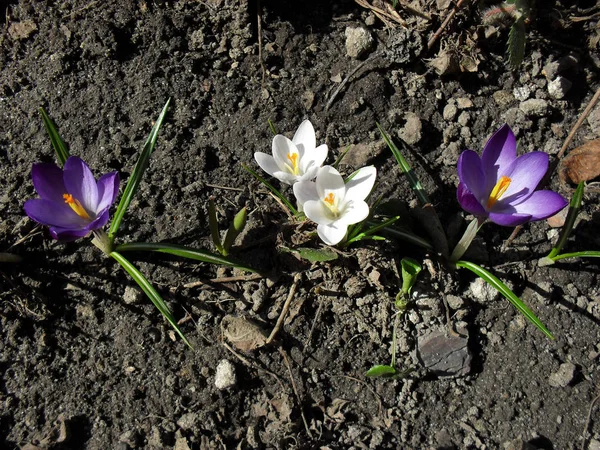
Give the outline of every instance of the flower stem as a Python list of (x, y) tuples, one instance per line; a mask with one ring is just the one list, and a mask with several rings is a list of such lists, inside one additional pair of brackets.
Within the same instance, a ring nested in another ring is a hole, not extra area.
[(108, 234), (102, 230), (93, 230), (94, 237), (92, 240), (92, 244), (99, 248), (102, 252), (108, 256), (111, 254), (114, 249), (113, 243)]

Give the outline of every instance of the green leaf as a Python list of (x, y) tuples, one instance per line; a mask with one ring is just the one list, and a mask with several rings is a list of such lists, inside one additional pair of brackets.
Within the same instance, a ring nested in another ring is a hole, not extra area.
[[(351, 147), (349, 145), (338, 157), (334, 163), (332, 164), (332, 168), (333, 167), (337, 170), (339, 165), (342, 161), (349, 151)], [(347, 182), (348, 180), (344, 181)]]
[(254, 273), (261, 273), (255, 269), (243, 265), (229, 258), (211, 253), (201, 249), (192, 248), (176, 244), (139, 242), (137, 243), (129, 243), (118, 245), (116, 250), (120, 252), (135, 251), (150, 251), (170, 254), (176, 256), (199, 261), (213, 264), (227, 266)]
[(558, 255), (566, 243), (573, 229), (575, 222), (580, 210), (584, 191), (584, 183), (582, 180), (578, 185), (570, 201), (568, 214), (556, 245), (552, 249), (547, 258), (554, 259)]
[(387, 365), (375, 365), (368, 370), (365, 374), (365, 376), (370, 377), (391, 377), (395, 376), (398, 372), (395, 368)]
[(507, 47), (509, 61), (509, 65), (514, 69), (518, 68), (524, 58), (526, 38), (525, 35), (525, 16), (522, 16), (514, 22), (510, 29)]
[[(594, 258), (600, 258), (600, 251), (582, 251), (576, 252), (568, 253), (557, 255), (552, 258), (542, 258), (542, 260), (549, 259), (554, 262), (564, 259), (571, 258), (585, 257)], [(544, 265), (543, 263), (539, 265)]]
[(243, 230), (246, 226), (247, 214), (247, 210), (244, 206), (236, 215), (231, 223), (229, 228), (226, 234), (223, 246), (225, 253), (222, 255), (226, 256), (231, 248), (235, 240)]
[(528, 307), (499, 279), (483, 268), (471, 262), (461, 260), (456, 262), (457, 267), (468, 269), (488, 283), (504, 296), (513, 306), (550, 339), (554, 339), (553, 335), (550, 332)]
[(338, 259), (338, 254), (330, 249), (324, 248), (315, 249), (302, 247), (293, 249), (282, 247), (282, 250), (291, 253), (297, 253), (301, 257), (311, 262), (323, 262), (330, 261)]
[(385, 142), (389, 147), (398, 163), (399, 166), (407, 178), (418, 199), (421, 206), (428, 204), (430, 201), (421, 183), (409, 164), (383, 128), (377, 122), (377, 126)]
[[(399, 239), (409, 243), (420, 247), (429, 250), (433, 250), (433, 246), (426, 240), (418, 236), (411, 232), (402, 229), (397, 227), (389, 226), (382, 230), (382, 234), (387, 235), (395, 239)], [(370, 225), (375, 223), (371, 221), (366, 222)]]
[(179, 328), (169, 308), (160, 295), (140, 271), (130, 262), (119, 253), (116, 250), (109, 254), (125, 269), (136, 282), (160, 312), (167, 320), (187, 345), (193, 350), (192, 346)]
[(294, 216), (298, 217), (299, 213), (295, 207), (283, 196), (283, 194), (259, 175), (252, 169), (246, 165), (242, 165), (243, 168), (252, 175), (267, 188), (284, 203), (287, 208), (291, 211)]
[(155, 146), (159, 131), (164, 121), (170, 102), (170, 98), (164, 106), (151, 131), (145, 143), (142, 151), (131, 176), (127, 184), (114, 216), (108, 233), (111, 240), (113, 240), (117, 233), (126, 212), (148, 166), (150, 158)]
[(278, 133), (274, 124), (269, 118), (268, 121), (269, 127), (273, 135), (276, 136)]
[(403, 258), (401, 261), (402, 283), (402, 294), (409, 295), (412, 288), (416, 282), (418, 274), (422, 271), (422, 266), (415, 260), (411, 258)]
[[(381, 240), (385, 239), (379, 236), (373, 236), (376, 232), (386, 229), (394, 223), (400, 219), (400, 216), (396, 216), (379, 223), (375, 223), (371, 221), (366, 222), (362, 222), (360, 228), (353, 230), (351, 235), (350, 233), (350, 238), (342, 246), (347, 246), (354, 242), (355, 242), (365, 239)], [(370, 228), (369, 228), (363, 232), (361, 232), (365, 224), (370, 225)]]
[(47, 114), (43, 107), (40, 107), (40, 111), (42, 118), (44, 124), (47, 132), (51, 140), (52, 145), (56, 153), (58, 159), (63, 166), (66, 161), (70, 155), (67, 147), (56, 128), (55, 124), (52, 120)]

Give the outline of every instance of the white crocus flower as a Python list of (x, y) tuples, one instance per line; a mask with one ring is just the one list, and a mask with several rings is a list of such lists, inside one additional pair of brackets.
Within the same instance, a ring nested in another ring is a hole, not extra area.
[(317, 171), (316, 182), (304, 181), (294, 184), (293, 189), (299, 205), (303, 208), (305, 215), (311, 220), (318, 224), (317, 231), (320, 238), (328, 245), (336, 245), (345, 238), (348, 226), (360, 222), (369, 216), (369, 208), (365, 200), (372, 189), (376, 178), (376, 169), (372, 166), (360, 168), (347, 184), (337, 170), (330, 166), (324, 166)]
[(258, 164), (263, 170), (284, 183), (292, 185), (299, 181), (306, 181), (314, 179), (319, 168), (327, 157), (328, 147), (324, 144), (316, 148), (316, 138), (314, 129), (309, 120), (304, 120), (296, 132), (292, 140), (282, 135), (276, 135), (273, 140), (272, 147), (272, 156), (261, 152), (256, 152), (254, 156)]

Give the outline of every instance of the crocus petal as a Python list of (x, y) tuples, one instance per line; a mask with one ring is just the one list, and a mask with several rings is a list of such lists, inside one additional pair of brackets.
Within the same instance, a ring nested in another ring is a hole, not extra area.
[(560, 194), (547, 190), (535, 191), (528, 199), (514, 206), (515, 213), (528, 214), (531, 216), (531, 221), (536, 221), (545, 219), (552, 216), (565, 207), (568, 203)]
[(489, 213), (489, 220), (499, 225), (503, 226), (514, 227), (531, 221), (531, 215), (527, 214), (507, 213)]
[(347, 225), (341, 225), (338, 223), (328, 225), (320, 224), (317, 227), (317, 231), (319, 236), (324, 243), (328, 245), (335, 245), (343, 240), (347, 232)]
[(59, 203), (43, 199), (32, 199), (25, 202), (24, 207), (26, 214), (35, 221), (44, 225), (53, 226), (64, 228), (78, 229), (86, 226), (89, 222), (76, 214), (65, 202)]
[(367, 203), (361, 200), (349, 200), (344, 207), (342, 214), (336, 222), (336, 224), (345, 225), (350, 225), (358, 223), (366, 219), (369, 215), (369, 207)]
[(547, 154), (543, 152), (531, 152), (516, 158), (504, 171), (499, 173), (500, 176), (506, 176), (510, 178), (511, 182), (508, 188), (491, 210), (498, 211), (502, 209), (504, 205), (515, 204), (528, 198), (533, 192), (546, 173), (549, 159)]
[(98, 204), (95, 213), (98, 214), (112, 205), (116, 199), (119, 189), (119, 176), (117, 172), (111, 172), (100, 177), (97, 183), (98, 193)]
[(67, 228), (54, 227), (50, 227), (49, 231), (52, 237), (57, 240), (65, 242), (73, 241), (86, 236), (91, 232), (87, 229), (75, 230)]
[(483, 171), (481, 160), (477, 153), (471, 150), (465, 150), (460, 154), (457, 165), (460, 182), (465, 185), (468, 189), (479, 202), (487, 201), (487, 197), (489, 196), (489, 191), (486, 191), (486, 182)]
[(59, 203), (64, 201), (63, 196), (66, 192), (63, 181), (63, 171), (54, 164), (46, 164), (39, 163), (33, 164), (32, 171), (32, 181), (37, 192), (41, 198)]
[(337, 219), (323, 201), (319, 200), (315, 201), (310, 200), (303, 203), (303, 209), (305, 214), (309, 219), (318, 224), (326, 225), (333, 224)]
[(457, 199), (462, 208), (468, 212), (474, 215), (479, 217), (483, 217), (487, 216), (487, 212), (476, 197), (471, 193), (464, 183), (459, 183), (457, 190)]
[[(499, 177), (498, 175), (504, 172), (505, 168), (516, 158), (516, 140), (514, 135), (509, 126), (505, 124), (498, 130), (494, 134), (487, 142), (484, 148), (481, 159), (483, 172), (487, 181), (494, 180), (494, 185)], [(491, 191), (493, 184), (489, 190)]]
[(359, 169), (353, 177), (346, 184), (346, 190), (345, 199), (346, 201), (355, 200), (365, 200), (373, 188), (376, 177), (376, 168), (373, 166), (369, 166)]
[(309, 179), (314, 179), (316, 172), (324, 162), (326, 158), (328, 153), (328, 149), (327, 145), (323, 144), (313, 150), (306, 152), (300, 161), (300, 168), (302, 173), (305, 173), (310, 170), (314, 168), (315, 175)]
[[(291, 168), (292, 167), (292, 163), (288, 157), (289, 155), (294, 153), (298, 153), (298, 150), (294, 143), (286, 137), (282, 135), (276, 135), (273, 140), (272, 149), (273, 157), (280, 171), (284, 171), (289, 172), (288, 167)], [(299, 153), (299, 159), (301, 159), (301, 155)]]
[(319, 197), (317, 193), (316, 184), (315, 182), (307, 181), (301, 181), (294, 184), (293, 187), (293, 191), (299, 205), (304, 205), (308, 201), (319, 201)]
[(277, 171), (273, 173), (274, 177), (280, 180), (280, 181), (289, 185), (293, 185), (296, 181), (298, 181), (299, 177), (287, 172)]
[(320, 199), (323, 199), (331, 193), (333, 194), (339, 205), (343, 203), (346, 191), (346, 187), (343, 179), (337, 170), (330, 166), (324, 166), (317, 171), (316, 184), (317, 192)]
[(315, 149), (316, 145), (316, 135), (313, 126), (309, 120), (304, 120), (299, 127), (294, 135), (292, 141), (298, 149), (301, 158), (304, 157), (307, 153), (311, 153)]
[(106, 210), (100, 212), (97, 218), (91, 222), (92, 223), (87, 224), (85, 228), (89, 231), (98, 229), (102, 227), (108, 222), (109, 216), (109, 208), (104, 209)]
[(256, 161), (263, 171), (267, 173), (272, 176), (274, 176), (274, 173), (281, 170), (274, 160), (273, 156), (261, 152), (257, 152), (253, 155)]
[(78, 157), (72, 156), (66, 160), (64, 167), (63, 176), (64, 184), (68, 194), (70, 194), (81, 203), (84, 208), (89, 212), (96, 212), (98, 201), (98, 190), (96, 181), (91, 171), (85, 162)]

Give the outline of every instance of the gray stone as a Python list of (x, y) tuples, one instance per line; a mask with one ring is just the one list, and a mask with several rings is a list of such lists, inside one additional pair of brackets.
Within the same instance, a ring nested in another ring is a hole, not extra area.
[(130, 305), (131, 304), (135, 304), (139, 302), (142, 296), (141, 292), (136, 288), (132, 286), (126, 286), (125, 291), (123, 295), (123, 300), (126, 304)]
[(573, 380), (575, 376), (576, 370), (576, 366), (572, 363), (568, 362), (560, 365), (558, 370), (554, 373), (550, 375), (549, 380), (549, 384), (554, 387), (565, 387), (569, 385)]
[(549, 106), (547, 101), (540, 99), (530, 99), (522, 102), (519, 106), (520, 110), (527, 116), (532, 116), (537, 117), (546, 116), (549, 111)]
[(508, 105), (514, 101), (515, 99), (513, 95), (509, 92), (505, 90), (500, 90), (493, 93), (492, 96), (495, 101), (498, 105), (499, 106), (503, 107)]
[(468, 109), (473, 107), (473, 103), (470, 99), (465, 97), (461, 97), (456, 100), (458, 108), (461, 109)]
[(464, 302), (462, 298), (457, 296), (452, 295), (448, 295), (446, 298), (449, 307), (454, 310), (460, 309), (464, 304)]
[(417, 349), (417, 355), (423, 366), (435, 374), (442, 377), (458, 377), (467, 375), (470, 371), (470, 363), (472, 358), (467, 345), (468, 337), (460, 336), (451, 336), (441, 331), (434, 331), (418, 338)]
[(520, 101), (524, 101), (530, 98), (531, 94), (531, 88), (528, 86), (520, 86), (513, 89), (513, 94), (516, 99)]
[(192, 412), (184, 414), (177, 422), (177, 425), (181, 428), (185, 430), (189, 430), (196, 426), (199, 420), (199, 416), (198, 413)]
[(590, 113), (587, 118), (587, 121), (591, 129), (595, 136), (596, 137), (600, 137), (600, 105), (597, 105)]
[(224, 359), (219, 362), (217, 366), (215, 376), (215, 387), (220, 390), (227, 389), (235, 385), (237, 380), (236, 377), (235, 366), (229, 361)]
[(572, 82), (562, 76), (558, 76), (556, 79), (548, 83), (548, 91), (550, 96), (556, 99), (563, 99), (572, 86)]
[(370, 33), (365, 29), (361, 27), (348, 27), (345, 29), (346, 43), (346, 49), (347, 55), (353, 58), (358, 58), (368, 51), (373, 45), (374, 41)]
[(449, 121), (455, 120), (454, 119), (458, 110), (456, 106), (453, 104), (447, 104), (444, 108), (443, 112), (443, 116), (444, 120)]
[(504, 443), (502, 447), (505, 450), (537, 450), (537, 447), (533, 445), (528, 442), (526, 442), (521, 439), (517, 439), (512, 441)]
[(459, 124), (463, 126), (467, 126), (470, 120), (470, 115), (468, 112), (464, 111), (462, 111), (457, 120)]
[(412, 113), (407, 113), (405, 116), (406, 122), (405, 126), (398, 132), (400, 138), (405, 142), (410, 145), (414, 145), (420, 141), (421, 137), (422, 124), (420, 118), (416, 114)]
[(600, 450), (600, 441), (595, 439), (591, 439), (588, 445), (588, 450)]

